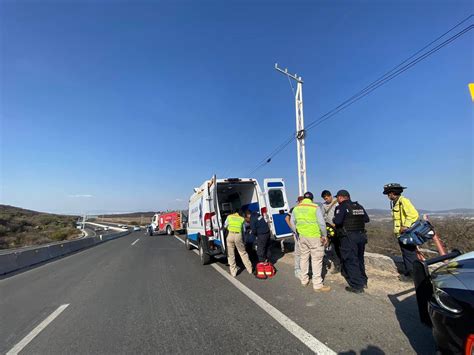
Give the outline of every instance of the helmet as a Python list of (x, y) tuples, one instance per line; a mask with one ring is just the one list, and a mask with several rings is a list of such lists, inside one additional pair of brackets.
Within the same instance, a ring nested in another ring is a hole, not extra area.
[(383, 194), (387, 195), (391, 192), (393, 192), (397, 194), (401, 194), (406, 187), (401, 186), (399, 183), (391, 183), (384, 185), (384, 187)]
[(314, 198), (314, 197), (312, 193), (308, 191), (308, 193), (307, 191), (304, 195), (305, 200), (306, 198), (311, 200), (312, 202)]

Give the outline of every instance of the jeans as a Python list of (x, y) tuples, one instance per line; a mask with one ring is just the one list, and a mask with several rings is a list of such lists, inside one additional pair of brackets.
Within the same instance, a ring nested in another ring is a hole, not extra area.
[(271, 253), (270, 242), (271, 242), (269, 233), (265, 234), (261, 234), (257, 235), (256, 239), (257, 247), (257, 252), (258, 260), (259, 262), (270, 261), (271, 257)]

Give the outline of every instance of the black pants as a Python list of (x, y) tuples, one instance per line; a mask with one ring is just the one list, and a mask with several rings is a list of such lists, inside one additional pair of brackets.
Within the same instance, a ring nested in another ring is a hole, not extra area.
[(365, 246), (367, 242), (367, 237), (365, 232), (347, 232), (346, 236), (340, 237), (341, 245), (340, 249), (343, 267), (346, 273), (346, 278), (350, 286), (357, 289), (362, 289), (367, 283), (368, 279), (365, 270), (365, 259), (364, 261)]
[(256, 241), (257, 245), (257, 252), (258, 260), (259, 262), (263, 262), (267, 260), (270, 261), (271, 255), (271, 251), (270, 244), (271, 242), (270, 237), (270, 233), (266, 233), (268, 234), (261, 234), (257, 235)]
[(330, 262), (331, 261), (337, 269), (341, 268), (341, 259), (340, 244), (341, 246), (340, 238), (336, 236), (335, 236), (331, 238), (330, 239), (330, 244), (328, 250), (327, 256)]
[(402, 254), (404, 264), (405, 268), (405, 275), (411, 275), (413, 271), (413, 264), (416, 259), (417, 261), (416, 246), (414, 245), (405, 245), (399, 242), (400, 247)]

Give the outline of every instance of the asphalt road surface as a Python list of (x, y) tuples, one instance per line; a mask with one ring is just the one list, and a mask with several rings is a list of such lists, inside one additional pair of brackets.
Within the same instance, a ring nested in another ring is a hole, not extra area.
[(327, 353), (358, 354), (434, 353), (434, 345), (430, 331), (419, 323), (413, 299), (382, 302), (367, 295), (356, 295), (345, 292), (342, 285), (325, 294), (316, 294), (309, 288), (301, 287), (290, 266), (277, 263), (278, 272), (274, 279), (261, 281), (243, 272), (233, 282), (224, 263), (218, 261), (211, 265), (201, 266), (197, 255), (185, 249), (178, 237), (165, 235), (149, 237), (141, 230), (0, 281), (0, 353), (5, 353), (13, 349), (25, 354), (94, 353), (98, 354), (149, 353), (312, 353), (315, 348)]

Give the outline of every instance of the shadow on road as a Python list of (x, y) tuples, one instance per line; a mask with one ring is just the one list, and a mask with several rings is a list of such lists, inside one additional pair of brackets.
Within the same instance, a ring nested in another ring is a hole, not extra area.
[(394, 307), (396, 316), (401, 329), (409, 341), (411, 346), (417, 354), (433, 354), (436, 352), (435, 345), (430, 328), (426, 326), (419, 320), (417, 303), (413, 288), (396, 294), (388, 295), (388, 297)]
[[(360, 352), (360, 355), (383, 355), (386, 353), (378, 347), (373, 345), (368, 345), (366, 349), (362, 349)], [(349, 350), (347, 351), (339, 352), (338, 355), (356, 355), (359, 353), (353, 350)]]

